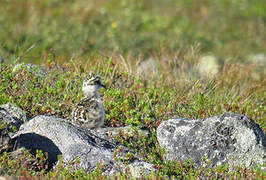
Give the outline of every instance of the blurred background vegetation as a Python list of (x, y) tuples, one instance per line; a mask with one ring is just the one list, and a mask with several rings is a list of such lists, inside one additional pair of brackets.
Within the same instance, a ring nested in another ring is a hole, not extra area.
[(200, 43), (200, 50), (204, 53), (212, 53), (219, 57), (226, 58), (237, 58), (238, 60), (245, 59), (250, 53), (266, 53), (266, 25), (266, 4), (265, 0), (190, 0), (183, 1), (169, 0), (147, 0), (143, 1), (139, 0), (81, 0), (77, 1), (71, 0), (47, 0), (43, 1), (23, 0), (0, 0), (0, 55), (11, 61), (18, 58), (26, 62), (40, 63), (43, 59), (44, 54), (53, 47), (57, 55), (57, 61), (62, 62), (71, 59), (86, 59), (97, 54), (111, 55), (115, 53), (120, 53), (124, 55), (130, 54), (136, 56), (140, 55), (145, 58), (152, 55), (171, 54), (195, 44)]

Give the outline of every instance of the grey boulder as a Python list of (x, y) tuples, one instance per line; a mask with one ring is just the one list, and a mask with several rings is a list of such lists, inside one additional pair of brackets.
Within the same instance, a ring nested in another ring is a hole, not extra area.
[(19, 128), (23, 123), (27, 121), (27, 117), (26, 114), (21, 108), (17, 107), (11, 103), (6, 103), (8, 104), (1, 105), (0, 108), (0, 122), (5, 122), (10, 126), (16, 126), (14, 127)]
[(10, 135), (11, 137), (14, 130), (14, 126), (17, 130), (23, 123), (23, 122), (27, 121), (27, 118), (25, 113), (19, 108), (10, 103), (6, 103), (8, 104), (1, 105), (0, 108), (0, 153), (2, 153), (4, 151), (9, 150), (13, 148), (13, 143), (11, 140)]
[(175, 119), (171, 119), (160, 124), (157, 130), (157, 139), (161, 147), (163, 147), (167, 151), (166, 160), (177, 160), (184, 161), (191, 158), (196, 167), (203, 166), (202, 161), (203, 156), (208, 158), (206, 159), (211, 159), (211, 163), (208, 167), (215, 167), (218, 165), (224, 165), (228, 163), (230, 169), (235, 166), (241, 166), (244, 164), (248, 167), (252, 166), (263, 165), (265, 162), (265, 154), (266, 140), (263, 132), (257, 124), (252, 120), (245, 116), (231, 113), (225, 113), (221, 115), (201, 120)]
[[(94, 170), (97, 163), (104, 165), (102, 171), (108, 174), (114, 173), (119, 171), (114, 160), (113, 156), (113, 152), (116, 151), (119, 145), (110, 139), (106, 137), (102, 137), (97, 134), (97, 132), (87, 129), (85, 129), (74, 126), (66, 120), (59, 118), (49, 116), (45, 116), (41, 115), (34, 118), (26, 123), (22, 125), (18, 133), (14, 136), (12, 138), (16, 140), (18, 148), (24, 147), (24, 148), (33, 150), (39, 149), (43, 151), (48, 153), (48, 158), (49, 162), (55, 164), (57, 161), (58, 154), (62, 156), (62, 160), (67, 163), (76, 161), (74, 160), (79, 157), (79, 167), (85, 168), (85, 171), (90, 172)], [(121, 157), (127, 150), (122, 148), (122, 150), (117, 155)], [(70, 170), (77, 168), (73, 166)]]

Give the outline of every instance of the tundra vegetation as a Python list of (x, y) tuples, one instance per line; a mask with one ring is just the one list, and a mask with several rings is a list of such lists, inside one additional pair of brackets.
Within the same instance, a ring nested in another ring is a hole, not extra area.
[[(249, 169), (242, 167), (236, 167), (230, 172), (227, 166), (222, 166), (215, 169), (194, 169), (190, 160), (183, 162), (163, 162), (165, 151), (160, 148), (156, 139), (156, 129), (161, 122), (175, 116), (191, 119), (200, 119), (228, 112), (243, 114), (254, 120), (266, 133), (265, 110), (265, 86), (266, 82), (265, 75), (266, 47), (266, 3), (262, 0), (253, 1), (245, 0), (240, 1), (222, 0), (218, 1), (196, 0), (179, 1), (169, 0), (149, 0), (145, 1), (131, 0), (120, 1), (116, 0), (69, 1), (51, 0), (42, 1), (0, 0), (0, 54), (5, 62), (0, 64), (0, 104), (11, 102), (25, 111), (30, 119), (43, 113), (69, 119), (73, 107), (83, 95), (81, 90), (82, 78), (92, 71), (100, 75), (108, 88), (100, 90), (106, 114), (105, 125), (112, 127), (121, 127), (130, 124), (133, 128), (147, 127), (150, 133), (149, 139), (136, 132), (136, 136), (130, 137), (121, 135), (115, 138), (124, 145), (132, 149), (147, 161), (152, 163), (157, 170), (148, 178), (200, 178), (204, 177), (213, 178), (245, 178), (264, 179), (266, 174), (257, 167)], [(4, 176), (22, 176), (35, 179), (42, 177), (54, 179), (91, 178), (107, 179), (108, 177), (101, 174), (101, 164), (94, 172), (87, 174), (81, 169), (70, 171), (59, 162), (56, 169), (48, 171), (45, 154), (39, 151), (34, 156), (26, 151), (16, 160), (10, 158), (6, 152), (2, 152), (0, 160), (0, 174)], [(202, 75), (197, 70), (200, 58), (211, 54), (219, 58), (219, 70), (214, 76)], [(16, 63), (29, 63), (40, 64), (48, 70), (47, 76), (42, 77), (37, 75), (36, 71), (30, 72), (22, 68), (13, 74), (12, 69)], [(144, 60), (152, 57), (156, 65), (156, 73), (145, 75), (138, 73), (138, 69)], [(127, 179), (131, 176), (122, 173), (115, 178)], [(258, 60), (257, 56), (263, 56), (263, 60)]]

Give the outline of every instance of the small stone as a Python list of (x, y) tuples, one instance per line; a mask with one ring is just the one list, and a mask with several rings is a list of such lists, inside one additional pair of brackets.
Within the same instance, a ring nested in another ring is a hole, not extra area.
[(130, 164), (125, 168), (124, 172), (125, 171), (126, 173), (130, 173), (133, 179), (134, 178), (138, 179), (140, 178), (144, 178), (151, 175), (152, 173), (152, 172), (156, 170), (151, 163), (143, 162), (134, 162)]
[[(11, 103), (6, 103), (8, 104), (1, 105), (0, 108), (0, 113), (5, 114), (6, 114), (8, 119), (9, 115), (16, 121), (18, 121), (14, 124), (21, 124), (27, 121), (28, 119), (25, 112), (21, 109), (22, 108), (17, 107)], [(18, 127), (19, 129), (19, 126)]]
[(219, 67), (218, 60), (215, 56), (211, 55), (206, 55), (208, 56), (204, 56), (200, 58), (198, 66), (199, 71), (201, 75), (201, 76), (208, 77), (210, 76), (211, 77), (215, 76), (219, 71)]
[(34, 72), (36, 76), (43, 77), (47, 75), (47, 70), (45, 68), (38, 65), (27, 63), (29, 64), (25, 64), (24, 63), (20, 64), (15, 65), (14, 69), (13, 67), (13, 73), (17, 72), (20, 69), (24, 69), (30, 72)]
[(14, 126), (18, 131), (19, 127), (23, 124), (23, 122), (27, 121), (27, 118), (24, 112), (19, 108), (10, 103), (6, 103), (8, 104), (1, 105), (0, 108), (0, 151), (1, 153), (4, 151), (12, 149), (13, 145), (14, 147), (13, 141), (11, 141), (11, 137), (14, 130)]
[[(98, 129), (97, 132), (100, 132), (98, 133), (103, 134), (108, 136), (110, 135), (114, 137), (119, 135), (121, 131), (124, 135), (125, 134), (131, 137), (134, 136), (135, 136), (135, 130), (130, 126), (126, 126), (124, 127), (106, 127)], [(149, 131), (145, 129), (140, 128), (136, 130), (138, 134), (145, 136), (148, 136), (149, 135)]]
[(151, 58), (150, 58), (146, 60), (142, 62), (141, 62), (137, 68), (137, 73), (144, 77), (148, 78), (149, 77), (155, 77), (159, 75), (158, 70), (159, 65), (158, 60)]

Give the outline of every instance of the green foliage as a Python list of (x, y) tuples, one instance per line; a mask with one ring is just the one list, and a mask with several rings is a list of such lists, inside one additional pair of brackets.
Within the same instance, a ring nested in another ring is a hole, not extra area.
[[(201, 162), (206, 165), (196, 170), (190, 161), (182, 162), (164, 162), (165, 151), (159, 147), (156, 137), (156, 129), (161, 122), (173, 116), (188, 118), (204, 118), (217, 115), (228, 111), (249, 116), (266, 132), (265, 113), (265, 73), (264, 68), (251, 68), (245, 61), (250, 53), (266, 52), (265, 39), (265, 27), (266, 9), (264, 1), (231, 1), (227, 0), (213, 1), (198, 1), (192, 0), (182, 1), (166, 0), (146, 1), (130, 0), (120, 1), (116, 0), (104, 1), (61, 1), (57, 0), (35, 1), (12, 0), (14, 1), (0, 1), (0, 55), (6, 58), (9, 64), (0, 64), (0, 104), (11, 102), (25, 111), (31, 118), (41, 114), (52, 115), (70, 120), (72, 108), (83, 96), (81, 90), (82, 79), (91, 71), (100, 75), (108, 88), (100, 90), (106, 115), (105, 126), (118, 127), (129, 125), (134, 129), (134, 135), (130, 136), (121, 132), (115, 139), (135, 151), (146, 161), (153, 163), (157, 171), (152, 173), (150, 179), (160, 178), (195, 179), (205, 177), (209, 179), (265, 179), (265, 173), (258, 168), (249, 170), (243, 167), (235, 167), (233, 171), (229, 171), (227, 165), (211, 169), (206, 167), (210, 162), (204, 157)], [(0, 165), (0, 175), (12, 175), (30, 177), (45, 177), (51, 179), (108, 179), (102, 175), (102, 165), (99, 164), (94, 172), (88, 174), (82, 169), (78, 168), (79, 160), (71, 163), (66, 168), (60, 159), (55, 170), (47, 171), (45, 155), (38, 151), (34, 158), (26, 152), (18, 159), (12, 159), (10, 155), (6, 153), (1, 154)], [(217, 76), (210, 78), (199, 77), (195, 71), (199, 57), (207, 51), (225, 59), (229, 57), (232, 61), (224, 61), (225, 65), (220, 70)], [(137, 74), (137, 69), (141, 60), (152, 55), (160, 66), (156, 75), (151, 75), (147, 77)], [(38, 68), (34, 67), (32, 71), (22, 67), (13, 73), (14, 64), (18, 62), (32, 62), (41, 64), (48, 71), (43, 77), (38, 74)], [(151, 133), (147, 138), (137, 132), (137, 128), (145, 127)], [(27, 164), (23, 167), (23, 162), (35, 162), (38, 168), (32, 169)], [(125, 179), (130, 178), (130, 174), (121, 174), (117, 178)], [(178, 62), (164, 62), (165, 55), (168, 59), (178, 59)], [(133, 155), (129, 153), (126, 157), (125, 164), (129, 163)], [(259, 74), (257, 78), (250, 76), (255, 72)], [(118, 151), (113, 155), (119, 161)], [(6, 124), (1, 124), (0, 130), (4, 129)]]
[[(153, 173), (152, 177), (161, 177), (194, 178), (207, 177), (218, 178), (237, 177), (241, 178), (258, 177), (263, 177), (265, 174), (258, 169), (251, 171), (241, 168), (236, 168), (235, 171), (228, 171), (228, 165), (222, 166), (212, 169), (207, 168), (210, 162), (203, 158), (203, 165), (200, 169), (195, 170), (189, 160), (186, 162), (170, 161), (164, 161), (165, 151), (159, 147), (156, 137), (156, 129), (161, 122), (166, 119), (178, 115), (181, 117), (194, 118), (203, 118), (219, 114), (225, 111), (231, 111), (241, 114), (245, 114), (255, 119), (265, 131), (265, 123), (263, 120), (263, 105), (264, 101), (260, 101), (264, 94), (260, 87), (260, 82), (245, 79), (239, 71), (230, 69), (230, 74), (233, 78), (228, 78), (226, 72), (215, 79), (200, 80), (187, 82), (181, 85), (174, 79), (165, 82), (165, 71), (162, 71), (162, 76), (153, 81), (149, 81), (139, 76), (124, 71), (122, 65), (117, 63), (117, 59), (108, 58), (108, 63), (104, 63), (105, 59), (98, 59), (98, 64), (78, 62), (74, 63), (65, 63), (61, 66), (50, 65), (50, 64), (44, 66), (50, 71), (46, 76), (42, 77), (38, 76), (33, 72), (21, 67), (17, 72), (12, 72), (12, 65), (0, 64), (1, 76), (0, 83), (1, 104), (8, 102), (12, 102), (23, 109), (31, 117), (41, 114), (51, 114), (60, 117), (69, 119), (73, 105), (82, 97), (81, 87), (82, 79), (91, 71), (85, 68), (89, 67), (102, 76), (108, 88), (101, 91), (104, 106), (106, 113), (105, 125), (109, 126), (118, 127), (126, 125), (131, 125), (134, 130), (134, 136), (122, 133), (115, 137), (117, 141), (133, 150), (146, 161), (153, 163), (157, 171)], [(15, 174), (19, 175), (25, 172), (27, 176), (37, 176), (44, 175), (49, 178), (87, 178), (92, 179), (97, 177), (106, 178), (101, 173), (101, 165), (99, 165), (94, 172), (87, 174), (83, 169), (78, 166), (80, 160), (70, 163), (66, 168), (60, 159), (56, 171), (38, 170), (28, 170), (18, 165), (21, 162), (16, 159), (8, 159), (8, 155), (4, 153), (0, 163), (3, 168), (2, 174)], [(138, 133), (137, 129), (141, 127), (146, 127), (151, 134), (147, 137)], [(37, 152), (36, 157), (40, 164), (45, 164), (45, 159), (41, 152)], [(128, 164), (134, 155), (129, 153), (125, 157), (123, 163)], [(118, 155), (119, 149), (114, 154), (114, 160), (122, 162)], [(130, 177), (130, 174), (121, 174), (121, 177)], [(74, 164), (76, 168), (72, 169)], [(252, 85), (252, 89), (248, 88)], [(12, 168), (12, 173), (9, 169)]]
[(41, 151), (37, 151), (35, 156), (34, 156), (26, 150), (25, 149), (21, 149), (19, 150), (13, 154), (11, 153), (3, 152), (3, 154), (1, 154), (0, 163), (0, 174), (2, 175), (11, 176), (21, 176), (21, 175), (26, 177), (31, 176), (44, 176), (48, 171), (47, 154), (43, 154)]

